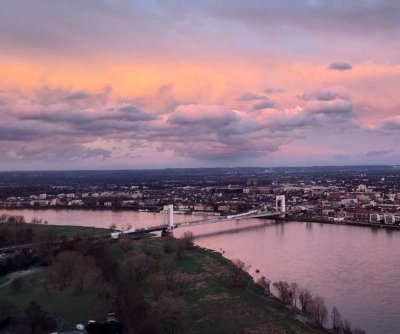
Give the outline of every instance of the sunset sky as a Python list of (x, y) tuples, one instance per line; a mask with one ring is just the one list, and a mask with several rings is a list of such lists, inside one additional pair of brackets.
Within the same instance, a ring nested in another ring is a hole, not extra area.
[(25, 1), (19, 0), (1, 0), (0, 7), (0, 170), (142, 168), (227, 166), (287, 166), (366, 164), (398, 164), (400, 155), (400, 0), (245, 0), (88, 0), (82, 1), (60, 0)]

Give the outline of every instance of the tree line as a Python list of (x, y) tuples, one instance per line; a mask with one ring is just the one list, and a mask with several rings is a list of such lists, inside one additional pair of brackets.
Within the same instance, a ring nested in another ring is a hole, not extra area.
[(23, 216), (17, 216), (4, 214), (0, 216), (0, 247), (6, 247), (24, 244), (28, 244), (37, 241), (41, 239), (44, 232), (40, 230), (36, 230), (30, 225), (37, 225), (42, 224), (47, 225), (47, 221), (34, 217), (28, 223)]
[[(256, 287), (262, 292), (268, 295), (272, 295), (271, 286), (275, 289), (277, 296), (283, 304), (293, 307), (304, 315), (310, 322), (319, 327), (323, 327), (328, 323), (329, 317), (331, 321), (332, 331), (339, 334), (365, 334), (366, 332), (358, 327), (353, 329), (351, 323), (348, 319), (343, 319), (337, 307), (335, 305), (329, 313), (325, 303), (324, 298), (318, 295), (312, 295), (311, 291), (295, 282), (291, 283), (284, 281), (273, 282), (264, 276), (261, 276), (256, 282)], [(234, 259), (231, 263), (230, 268), (230, 282), (233, 287), (241, 286), (250, 280), (247, 271), (251, 268), (242, 261), (238, 259)]]

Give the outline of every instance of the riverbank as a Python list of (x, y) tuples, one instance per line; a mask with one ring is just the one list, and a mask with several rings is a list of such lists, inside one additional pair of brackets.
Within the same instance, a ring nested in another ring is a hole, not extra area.
[[(273, 219), (277, 221), (287, 221), (304, 222), (315, 223), (335, 225), (341, 225), (354, 226), (374, 228), (381, 228), (393, 230), (400, 230), (400, 225), (396, 225), (382, 224), (366, 222), (343, 221), (336, 221), (319, 219), (315, 219), (307, 217), (274, 217)], [(272, 219), (269, 217), (256, 217), (262, 219)]]
[[(141, 293), (149, 309), (153, 311), (159, 323), (161, 333), (165, 332), (163, 326), (165, 319), (163, 314), (158, 313), (163, 306), (167, 307), (166, 312), (173, 310), (179, 312), (179, 322), (174, 323), (180, 333), (240, 333), (251, 334), (264, 333), (289, 334), (300, 333), (323, 334), (329, 331), (297, 321), (297, 313), (289, 309), (273, 296), (264, 295), (255, 284), (249, 274), (242, 272), (243, 284), (231, 286), (232, 262), (216, 252), (195, 246), (186, 248), (177, 254), (175, 239), (163, 238), (152, 238), (146, 240), (118, 242), (106, 245), (108, 253), (117, 265), (116, 270), (120, 272), (125, 283)], [(62, 320), (60, 330), (71, 330), (76, 323), (87, 323), (88, 319), (102, 320), (97, 310), (91, 306), (99, 303), (95, 293), (85, 290), (79, 295), (72, 289), (58, 290), (49, 280), (47, 268), (42, 272), (22, 279), (22, 289), (15, 293), (4, 287), (0, 288), (0, 299), (14, 303), (19, 310), (24, 310), (32, 300), (36, 300), (53, 318)], [(137, 263), (133, 259), (145, 258), (149, 261), (142, 276), (130, 277), (128, 263)], [(85, 303), (86, 307), (77, 309), (71, 306), (79, 300)], [(164, 305), (163, 302), (174, 300), (173, 304)]]
[[(41, 211), (53, 210), (56, 211), (70, 210), (75, 211), (95, 211), (128, 212), (133, 212), (158, 213), (162, 213), (162, 208), (152, 209), (142, 209), (135, 207), (111, 207), (89, 206), (70, 206), (66, 205), (48, 206), (35, 206), (25, 205), (27, 206), (11, 207), (0, 207), (0, 210), (10, 211), (31, 210), (40, 212)], [(220, 216), (221, 213), (214, 211), (181, 211), (175, 210), (174, 214), (201, 216)]]
[(303, 333), (318, 334), (329, 333), (329, 331), (298, 320), (300, 312), (287, 307), (276, 297), (271, 294), (266, 294), (255, 282), (247, 271), (239, 270), (242, 282), (236, 286), (232, 286), (232, 270), (234, 263), (216, 251), (197, 246), (187, 248), (178, 252), (180, 240), (167, 238), (153, 238), (146, 240), (141, 240), (128, 245), (119, 243), (112, 247), (113, 257), (122, 264), (129, 254), (156, 254), (158, 264), (151, 269), (144, 278), (138, 282), (138, 286), (146, 301), (151, 305), (157, 304), (159, 298), (158, 294), (165, 295), (177, 294), (177, 300), (182, 306), (177, 311), (183, 316), (178, 325), (183, 333), (244, 333), (249, 334), (274, 333), (278, 334), (289, 333)]

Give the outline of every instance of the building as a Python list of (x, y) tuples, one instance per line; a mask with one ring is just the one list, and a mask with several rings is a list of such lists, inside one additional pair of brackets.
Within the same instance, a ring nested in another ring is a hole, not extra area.
[(385, 224), (392, 225), (390, 224), (394, 224), (396, 223), (396, 219), (395, 215), (391, 214), (385, 214), (384, 216), (384, 220)]
[(383, 219), (382, 215), (377, 213), (372, 213), (371, 215), (370, 213), (369, 221), (372, 223), (381, 223), (381, 222)]
[(286, 206), (285, 199), (285, 195), (280, 195), (276, 196), (276, 211), (282, 213), (286, 213)]

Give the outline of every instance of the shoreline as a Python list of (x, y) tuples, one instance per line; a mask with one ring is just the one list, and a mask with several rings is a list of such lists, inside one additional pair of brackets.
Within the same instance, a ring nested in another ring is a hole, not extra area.
[[(57, 211), (67, 210), (76, 211), (99, 211), (122, 212), (142, 212), (147, 213), (162, 214), (162, 211), (141, 209), (126, 207), (90, 207), (68, 206), (48, 206), (40, 207), (23, 206), (19, 207), (0, 207), (0, 210), (11, 211), (25, 210), (44, 211), (52, 210)], [(174, 214), (192, 216), (211, 216), (216, 217), (220, 216), (220, 212), (211, 211), (213, 212), (201, 211), (192, 211), (188, 212), (182, 211), (174, 211)]]
[(120, 207), (87, 207), (81, 206), (83, 207), (75, 206), (45, 206), (41, 207), (29, 206), (23, 206), (19, 207), (0, 207), (0, 210), (14, 211), (21, 210), (29, 210), (42, 211), (53, 210), (57, 211), (64, 210), (71, 210), (94, 211), (126, 211), (143, 212), (156, 213), (160, 213), (159, 211), (153, 210), (143, 210), (133, 208), (125, 207), (124, 208)]
[[(315, 223), (335, 225), (366, 227), (376, 229), (380, 228), (392, 230), (400, 230), (400, 225), (392, 224), (371, 223), (366, 221), (336, 221), (320, 219), (315, 219), (308, 217), (278, 217), (260, 216), (256, 219), (263, 219), (287, 222), (291, 221), (296, 222)], [(116, 207), (112, 208), (108, 207), (81, 207), (59, 206), (52, 207), (0, 207), (0, 210), (9, 211), (27, 210), (40, 211), (47, 211), (51, 210), (58, 211), (69, 211), (67, 210), (76, 211), (99, 211), (122, 212), (131, 212), (161, 214), (161, 211), (147, 210), (142, 210), (133, 208), (129, 208)], [(190, 216), (206, 216), (212, 217), (217, 216), (218, 212), (182, 212), (176, 211), (175, 214)], [(238, 219), (246, 219), (246, 217), (241, 217)], [(80, 224), (75, 226), (81, 226)]]
[[(334, 221), (318, 219), (307, 218), (285, 217), (286, 218), (278, 217), (274, 217), (273, 220), (285, 222), (289, 222), (291, 221), (295, 222), (314, 223), (324, 224), (337, 225), (349, 226), (366, 227), (374, 229), (378, 229), (380, 228), (392, 230), (400, 230), (400, 225), (393, 225), (373, 223), (365, 222), (343, 221)], [(257, 217), (260, 219), (272, 219), (267, 217)]]

